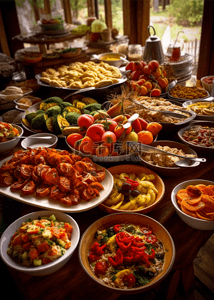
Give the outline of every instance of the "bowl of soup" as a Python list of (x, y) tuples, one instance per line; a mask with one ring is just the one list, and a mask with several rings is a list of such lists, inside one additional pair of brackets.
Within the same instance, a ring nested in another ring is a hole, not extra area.
[(119, 53), (110, 52), (108, 53), (104, 53), (97, 55), (97, 57), (100, 62), (103, 61), (104, 63), (108, 63), (110, 65), (117, 67), (119, 67), (128, 63), (130, 61), (126, 60), (126, 55)]

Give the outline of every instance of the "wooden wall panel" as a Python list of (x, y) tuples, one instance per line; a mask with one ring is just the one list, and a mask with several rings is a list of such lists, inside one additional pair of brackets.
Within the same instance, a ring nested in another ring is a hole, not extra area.
[(65, 22), (69, 24), (72, 24), (72, 18), (71, 9), (70, 0), (62, 0), (63, 7), (64, 11)]
[(6, 56), (11, 56), (9, 48), (6, 34), (3, 20), (2, 15), (1, 6), (0, 8), (0, 25), (1, 31), (0, 38), (0, 42), (3, 54), (8, 55)]
[(148, 32), (148, 27), (150, 23), (150, 0), (142, 0), (144, 1), (138, 0), (137, 3), (137, 37), (138, 43), (142, 45), (143, 46), (145, 46), (145, 42), (149, 35)]
[(123, 14), (124, 30), (124, 34), (128, 36), (130, 45), (131, 44), (138, 44), (145, 45), (145, 41), (148, 37), (148, 33), (147, 29), (150, 21), (150, 1), (148, 0), (123, 0)]
[(112, 29), (112, 11), (111, 0), (104, 0), (105, 14), (105, 22), (108, 28), (111, 29)]

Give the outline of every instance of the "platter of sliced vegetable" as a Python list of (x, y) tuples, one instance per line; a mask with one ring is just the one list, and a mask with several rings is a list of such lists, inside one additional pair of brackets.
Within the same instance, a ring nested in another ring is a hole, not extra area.
[[(113, 186), (113, 178), (109, 171), (102, 167), (94, 163), (88, 158), (82, 158), (66, 151), (46, 148), (21, 150), (8, 157), (0, 162), (0, 183), (1, 181), (0, 193), (6, 196), (26, 204), (46, 209), (51, 209), (63, 212), (72, 213), (77, 213), (89, 210), (97, 206), (109, 196)], [(22, 163), (24, 159), (25, 164)], [(73, 185), (70, 184), (72, 180)]]
[(50, 97), (50, 98), (35, 104), (30, 107), (23, 113), (22, 122), (22, 126), (27, 130), (34, 133), (43, 132), (50, 132), (60, 137), (64, 137), (63, 131), (69, 128), (70, 132), (78, 132), (77, 125), (77, 120), (79, 116), (85, 113), (90, 113), (92, 114), (96, 112), (102, 111), (101, 106), (97, 101), (91, 98), (85, 97), (80, 100), (75, 100), (71, 103), (65, 101), (59, 97)]

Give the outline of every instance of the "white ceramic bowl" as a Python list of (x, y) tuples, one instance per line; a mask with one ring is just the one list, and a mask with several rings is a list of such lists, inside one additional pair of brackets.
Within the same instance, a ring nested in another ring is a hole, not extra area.
[[(79, 227), (75, 220), (70, 216), (61, 212), (44, 210), (43, 211), (39, 211), (27, 214), (18, 219), (11, 224), (7, 228), (3, 233), (0, 242), (0, 253), (1, 257), (5, 264), (14, 269), (28, 274), (34, 276), (45, 276), (51, 274), (55, 272), (65, 265), (69, 259), (70, 259), (78, 244), (80, 236), (80, 232)], [(73, 229), (71, 237), (71, 247), (67, 250), (65, 254), (51, 263), (36, 267), (32, 268), (22, 266), (16, 263), (7, 253), (8, 245), (12, 236), (19, 228), (23, 222), (30, 218), (32, 219), (36, 219), (40, 216), (50, 216), (54, 214), (57, 220), (66, 222), (72, 225)]]
[(208, 76), (202, 77), (201, 79), (201, 83), (204, 89), (206, 89), (209, 93), (210, 94), (211, 94), (212, 84), (208, 84), (202, 80), (209, 77), (214, 77), (214, 75), (210, 75)]
[[(128, 61), (125, 61), (124, 62), (124, 58), (126, 60), (126, 55), (122, 54), (123, 53), (107, 52), (109, 53), (104, 53), (97, 55), (98, 59), (101, 62), (102, 61), (109, 64), (110, 65), (120, 68), (119, 67), (122, 65), (126, 63), (128, 63)], [(119, 57), (123, 58), (123, 59), (111, 60), (105, 60), (105, 56), (109, 56), (118, 58)]]
[[(13, 149), (19, 142), (20, 138), (18, 137), (15, 138), (8, 141), (2, 142), (0, 144), (0, 153), (4, 153)], [(16, 128), (19, 132), (19, 136), (22, 136), (24, 131), (23, 128), (15, 124), (12, 124), (14, 128)]]
[[(54, 148), (56, 147), (58, 140), (57, 136), (53, 135), (55, 134), (45, 133), (37, 133), (39, 134), (35, 134), (31, 135), (25, 139), (21, 142), (21, 146), (25, 149), (30, 148), (37, 148), (41, 147)], [(44, 137), (46, 137), (49, 139), (44, 139)]]
[(181, 189), (185, 189), (187, 186), (192, 185), (201, 184), (210, 185), (214, 185), (214, 182), (212, 181), (201, 179), (192, 179), (194, 180), (190, 180), (182, 182), (176, 186), (175, 187), (172, 191), (171, 196), (171, 200), (174, 207), (178, 215), (182, 220), (184, 222), (189, 226), (196, 229), (201, 230), (214, 230), (214, 221), (210, 221), (206, 220), (198, 219), (188, 215), (183, 212), (182, 211), (179, 207), (177, 203), (176, 196), (177, 192)]

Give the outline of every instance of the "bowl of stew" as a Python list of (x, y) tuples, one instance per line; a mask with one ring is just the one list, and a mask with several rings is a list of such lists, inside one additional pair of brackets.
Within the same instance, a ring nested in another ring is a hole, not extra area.
[(199, 121), (194, 121), (192, 122), (187, 126), (180, 129), (177, 134), (178, 134), (179, 139), (197, 152), (205, 154), (210, 154), (214, 153), (214, 122), (210, 121), (197, 120)]
[(86, 274), (100, 286), (114, 293), (129, 294), (140, 293), (150, 289), (161, 282), (167, 275), (173, 267), (175, 256), (175, 247), (171, 236), (164, 226), (154, 219), (145, 215), (134, 213), (120, 213), (116, 214), (111, 214), (103, 217), (94, 222), (83, 234), (79, 246), (79, 259), (82, 267)]
[(210, 75), (212, 76), (206, 76), (201, 78), (201, 83), (204, 89), (206, 89), (209, 93), (210, 94), (211, 94), (212, 84), (214, 80), (214, 75)]

